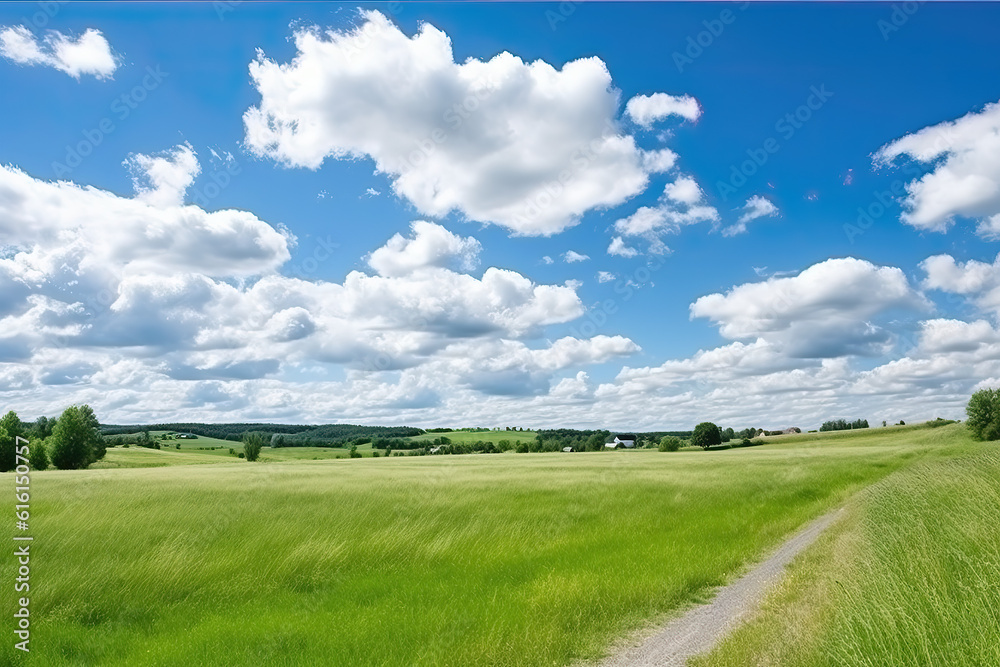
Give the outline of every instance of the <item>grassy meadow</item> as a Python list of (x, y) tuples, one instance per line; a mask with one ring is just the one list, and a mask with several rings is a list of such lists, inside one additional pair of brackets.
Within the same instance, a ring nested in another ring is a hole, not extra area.
[(791, 568), (788, 577), (752, 620), (731, 636), (712, 653), (693, 662), (698, 667), (762, 665), (804, 666), (823, 665), (935, 665), (964, 666), (1000, 664), (1000, 452), (995, 443), (983, 443), (977, 452), (954, 458), (925, 461), (899, 471), (866, 489), (849, 502), (847, 514)]
[(519, 442), (532, 442), (536, 437), (538, 432), (532, 431), (464, 431), (460, 430), (442, 433), (427, 433), (406, 439), (413, 442), (425, 442), (429, 443), (435, 439), (443, 436), (455, 444), (471, 444), (479, 441), (497, 443), (503, 440), (507, 440), (513, 445)]
[[(108, 469), (37, 472), (32, 476), (32, 664), (47, 665), (554, 665), (599, 658), (620, 637), (708, 595), (813, 517), (849, 502), (854, 522), (866, 516), (850, 499), (864, 487), (892, 489), (899, 479), (914, 479), (902, 488), (920, 492), (920, 470), (951, 469), (987, 446), (971, 442), (960, 424), (932, 429), (913, 427), (794, 438), (757, 447), (707, 452), (660, 453), (656, 451), (406, 457), (329, 460), (265, 460), (294, 449), (264, 450), (264, 462), (251, 463), (198, 450), (108, 450)], [(859, 523), (875, 537), (880, 526), (906, 527), (906, 514), (925, 511), (944, 501), (947, 481), (933, 500), (901, 499), (875, 524)], [(979, 501), (971, 501), (969, 545), (997, 530)], [(0, 661), (17, 665), (22, 656), (7, 642), (0, 650)], [(908, 553), (906, 544), (884, 543), (886, 562)], [(949, 508), (967, 513), (970, 505), (956, 492)], [(3, 578), (13, 580), (13, 559), (3, 559)], [(936, 514), (921, 525), (931, 531), (942, 515)], [(975, 567), (962, 561), (957, 547), (953, 567)], [(870, 576), (876, 577), (880, 562), (873, 557)], [(957, 594), (945, 583), (941, 596)], [(5, 595), (8, 618), (14, 603)]]

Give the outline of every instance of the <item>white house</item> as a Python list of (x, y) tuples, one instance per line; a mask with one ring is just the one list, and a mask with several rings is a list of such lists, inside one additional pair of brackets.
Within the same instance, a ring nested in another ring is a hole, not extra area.
[(634, 448), (636, 443), (637, 437), (633, 434), (617, 434), (614, 438), (614, 440), (605, 444), (606, 448), (616, 449), (620, 447), (629, 448)]

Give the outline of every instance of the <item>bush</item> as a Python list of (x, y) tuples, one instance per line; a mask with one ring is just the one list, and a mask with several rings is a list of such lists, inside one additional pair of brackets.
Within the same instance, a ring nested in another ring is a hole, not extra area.
[(179, 450), (181, 449), (181, 444), (179, 443), (178, 442), (175, 446), (176, 449)]
[(264, 438), (260, 433), (252, 432), (244, 433), (243, 440), (243, 452), (247, 461), (252, 462), (258, 460), (260, 452), (264, 443)]
[(678, 451), (682, 443), (681, 439), (676, 436), (664, 436), (660, 441), (658, 448), (660, 452), (674, 452)]
[(691, 444), (695, 446), (701, 447), (706, 450), (711, 446), (721, 444), (721, 436), (719, 428), (713, 422), (702, 422), (696, 426), (691, 438)]
[(239, 452), (238, 454), (238, 458), (243, 459), (245, 458), (245, 456), (244, 452)]
[(357, 445), (351, 445), (349, 452), (349, 457), (353, 459), (354, 458), (361, 458), (362, 454), (357, 451)]
[(988, 441), (1000, 439), (1000, 389), (984, 389), (974, 393), (971, 397), (966, 410), (968, 417), (966, 422), (969, 429), (975, 439)]

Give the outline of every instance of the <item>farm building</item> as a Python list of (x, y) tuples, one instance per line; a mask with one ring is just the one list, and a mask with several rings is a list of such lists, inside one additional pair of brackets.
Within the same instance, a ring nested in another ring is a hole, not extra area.
[(570, 446), (568, 446), (561, 449), (564, 452), (574, 452), (574, 448)]
[(198, 437), (197, 435), (190, 433), (178, 433), (175, 438), (182, 439), (197, 439)]
[(614, 438), (614, 440), (605, 444), (605, 447), (615, 449), (622, 447), (627, 448), (634, 448), (636, 443), (637, 437), (633, 434), (617, 434)]

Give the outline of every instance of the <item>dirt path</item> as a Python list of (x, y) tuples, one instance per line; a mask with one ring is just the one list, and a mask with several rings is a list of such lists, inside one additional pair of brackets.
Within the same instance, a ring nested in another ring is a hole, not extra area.
[(781, 546), (776, 552), (735, 582), (719, 589), (711, 602), (693, 608), (643, 640), (639, 644), (628, 647), (600, 663), (600, 667), (626, 667), (681, 666), (691, 657), (710, 650), (720, 639), (737, 626), (746, 614), (758, 606), (768, 591), (778, 580), (787, 564), (814, 541), (841, 513), (841, 508), (812, 522)]

